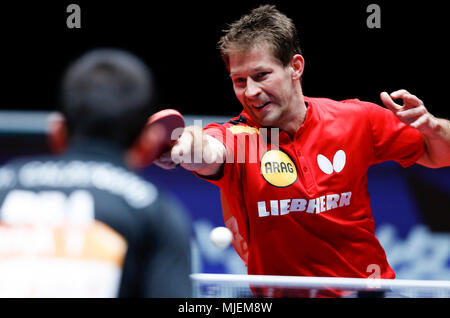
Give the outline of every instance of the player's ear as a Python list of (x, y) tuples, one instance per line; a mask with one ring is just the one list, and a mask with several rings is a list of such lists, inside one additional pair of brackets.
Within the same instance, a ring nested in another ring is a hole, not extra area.
[(299, 54), (297, 54), (293, 56), (290, 62), (290, 67), (292, 71), (291, 76), (293, 81), (296, 81), (300, 79), (303, 73), (304, 69), (305, 62), (303, 56)]
[(66, 123), (64, 115), (58, 112), (53, 112), (48, 116), (47, 123), (47, 140), (51, 151), (56, 154), (60, 154), (65, 151), (68, 143), (68, 132)]
[(157, 149), (157, 145), (162, 142), (160, 136), (165, 134), (164, 128), (157, 124), (154, 124), (149, 126), (144, 127), (141, 133), (137, 138), (133, 145), (127, 150), (126, 155), (126, 161), (128, 165), (132, 168), (141, 168), (149, 165), (153, 162), (148, 158), (154, 158), (154, 153)]

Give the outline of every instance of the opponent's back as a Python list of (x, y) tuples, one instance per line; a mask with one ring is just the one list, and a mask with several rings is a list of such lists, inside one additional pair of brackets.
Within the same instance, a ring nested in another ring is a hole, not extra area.
[(0, 297), (133, 297), (186, 297), (190, 295), (189, 237), (187, 223), (177, 211), (178, 207), (168, 206), (155, 186), (143, 180), (125, 167), (113, 146), (92, 141), (76, 143), (63, 157), (40, 157), (18, 160), (0, 169)]

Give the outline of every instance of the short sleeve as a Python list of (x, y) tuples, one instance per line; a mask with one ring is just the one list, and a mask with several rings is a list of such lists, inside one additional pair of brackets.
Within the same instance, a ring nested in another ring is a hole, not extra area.
[(391, 160), (398, 162), (403, 167), (407, 167), (413, 165), (423, 154), (425, 150), (425, 145), (424, 140), (421, 134), (418, 130), (407, 125), (402, 122), (394, 115), (392, 111), (378, 105), (366, 102), (361, 102), (366, 109), (368, 114), (370, 123), (374, 149), (374, 153), (373, 164)]

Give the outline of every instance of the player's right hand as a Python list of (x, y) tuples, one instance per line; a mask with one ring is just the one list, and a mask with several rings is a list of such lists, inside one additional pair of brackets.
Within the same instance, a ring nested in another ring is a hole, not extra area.
[(177, 164), (171, 160), (171, 149), (169, 149), (169, 150), (165, 152), (158, 158), (153, 161), (154, 165), (155, 164), (159, 167), (164, 169), (169, 170), (176, 168)]
[(179, 165), (188, 170), (197, 172), (203, 175), (212, 175), (217, 173), (225, 160), (226, 152), (225, 148), (222, 143), (212, 137), (205, 134), (201, 128), (197, 126), (189, 126), (186, 127), (176, 143), (171, 149), (171, 150), (164, 153), (155, 161), (155, 164), (164, 169), (172, 169)]

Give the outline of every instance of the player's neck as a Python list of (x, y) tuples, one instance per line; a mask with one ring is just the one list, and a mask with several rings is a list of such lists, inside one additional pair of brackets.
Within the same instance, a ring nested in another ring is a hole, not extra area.
[(288, 115), (283, 122), (282, 127), (278, 127), (283, 130), (293, 139), (293, 138), (298, 130), (304, 122), (306, 118), (307, 105), (306, 105), (302, 91), (297, 96), (297, 98), (292, 101), (292, 107), (290, 107), (291, 110)]

